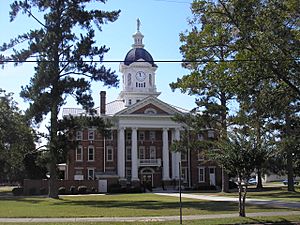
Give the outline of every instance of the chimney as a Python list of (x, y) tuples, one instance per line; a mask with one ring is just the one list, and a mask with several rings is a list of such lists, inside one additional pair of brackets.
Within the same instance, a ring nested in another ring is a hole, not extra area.
[(100, 115), (105, 115), (106, 111), (106, 91), (101, 91), (100, 94)]

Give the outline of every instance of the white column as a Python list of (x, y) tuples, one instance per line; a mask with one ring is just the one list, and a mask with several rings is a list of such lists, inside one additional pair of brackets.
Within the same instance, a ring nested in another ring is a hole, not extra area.
[(163, 128), (163, 180), (170, 180), (169, 171), (169, 154), (168, 137), (168, 130), (167, 128)]
[(139, 180), (138, 175), (138, 161), (137, 144), (137, 128), (132, 128), (132, 140), (131, 153), (132, 173), (132, 181), (136, 181)]
[[(176, 179), (175, 173), (176, 171), (175, 172), (176, 164), (176, 155), (174, 151), (173, 150), (171, 154), (171, 158), (172, 162), (171, 160), (172, 166), (172, 179)], [(175, 133), (173, 129), (172, 132), (172, 143), (175, 139)]]
[(118, 150), (117, 163), (118, 169), (117, 167), (118, 175), (121, 178), (119, 179), (124, 179), (125, 177), (125, 140), (124, 133), (124, 129), (123, 127), (118, 129)]
[[(174, 158), (175, 156), (175, 167), (174, 165), (175, 172), (174, 170), (175, 174), (175, 178), (178, 179), (179, 179), (179, 163), (181, 159), (181, 154), (178, 150), (178, 152), (176, 152)], [(180, 132), (178, 128), (176, 130), (175, 128), (174, 140), (175, 140), (179, 141), (180, 139)]]

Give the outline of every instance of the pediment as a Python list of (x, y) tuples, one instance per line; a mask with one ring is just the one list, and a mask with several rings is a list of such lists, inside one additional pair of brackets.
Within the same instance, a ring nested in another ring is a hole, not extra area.
[(146, 115), (153, 116), (157, 115), (158, 116), (172, 116), (176, 114), (182, 114), (184, 113), (178, 110), (174, 107), (162, 101), (155, 97), (150, 96), (130, 106), (116, 114), (117, 115)]

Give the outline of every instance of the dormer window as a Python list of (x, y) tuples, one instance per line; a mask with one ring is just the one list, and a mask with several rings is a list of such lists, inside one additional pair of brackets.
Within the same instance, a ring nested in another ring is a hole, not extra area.
[(145, 114), (157, 114), (157, 111), (156, 110), (152, 108), (149, 108), (145, 110), (144, 113)]

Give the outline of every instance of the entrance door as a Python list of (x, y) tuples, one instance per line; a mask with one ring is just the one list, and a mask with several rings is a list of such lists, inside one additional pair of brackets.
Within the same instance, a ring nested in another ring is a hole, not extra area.
[(210, 184), (211, 186), (215, 186), (216, 184), (215, 169), (214, 167), (210, 167), (209, 170), (209, 174)]
[(150, 190), (152, 190), (153, 184), (153, 177), (154, 171), (151, 170), (153, 169), (145, 168), (143, 169), (142, 169), (140, 173), (140, 177), (141, 181), (144, 186), (145, 187)]

